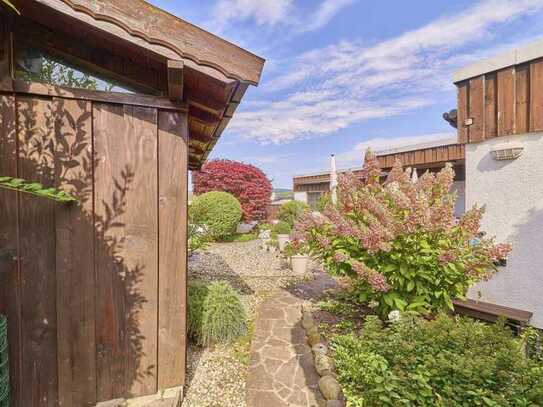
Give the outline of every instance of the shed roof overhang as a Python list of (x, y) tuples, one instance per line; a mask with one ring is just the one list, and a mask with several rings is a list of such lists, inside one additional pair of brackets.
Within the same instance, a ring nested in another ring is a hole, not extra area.
[[(142, 56), (162, 63), (169, 76), (170, 97), (181, 103), (187, 103), (189, 108), (189, 169), (197, 169), (203, 164), (229, 122), (249, 85), (258, 85), (265, 60), (243, 49), (166, 12), (142, 0), (20, 0), (15, 2), (23, 15), (44, 25), (77, 37), (98, 36), (109, 44), (117, 43), (130, 48)], [(76, 33), (73, 22), (77, 23)]]

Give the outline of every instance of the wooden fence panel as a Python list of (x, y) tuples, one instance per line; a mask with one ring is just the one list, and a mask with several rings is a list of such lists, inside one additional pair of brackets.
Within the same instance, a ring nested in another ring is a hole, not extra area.
[[(20, 278), (18, 264), (18, 233), (17, 229), (18, 223), (18, 193), (0, 188), (0, 247), (2, 251), (0, 255), (0, 312), (6, 315), (8, 319), (8, 333), (11, 382), (12, 386), (11, 400), (13, 407), (21, 407), (21, 363), (22, 351), (20, 331), (21, 327), (20, 286)], [(17, 177), (17, 150), (15, 122), (15, 98), (11, 96), (0, 96), (0, 175)]]
[(159, 244), (159, 289), (160, 295), (159, 306), (158, 363), (158, 389), (174, 387), (185, 384), (186, 342), (186, 271), (187, 256), (186, 235), (187, 213), (187, 173), (185, 169), (188, 164), (188, 133), (186, 113), (160, 111), (159, 116)]
[(515, 86), (514, 73), (514, 68), (509, 68), (498, 71), (497, 75), (498, 85), (498, 136), (504, 136), (514, 134), (515, 108), (515, 94), (514, 90)]
[[(56, 304), (55, 243), (55, 203), (26, 194), (20, 194), (20, 244), (22, 283), (22, 348), (23, 358), (22, 373), (26, 387), (22, 394), (22, 406), (58, 407)], [(19, 175), (23, 178), (39, 182), (46, 186), (54, 186), (54, 164), (55, 142), (51, 99), (17, 97), (19, 156)]]
[(530, 71), (528, 65), (516, 66), (515, 75), (515, 134), (521, 134), (529, 131), (529, 111)]
[(487, 139), (493, 138), (497, 136), (497, 77), (495, 73), (485, 75), (484, 109), (484, 138)]
[(58, 347), (59, 405), (64, 406), (93, 406), (96, 402), (96, 365), (95, 318), (94, 249), (94, 236), (92, 158), (92, 103), (87, 101), (54, 99), (55, 133), (57, 147), (55, 157), (56, 185), (80, 200), (79, 205), (56, 205), (56, 252)]
[(534, 132), (543, 130), (543, 59), (538, 61), (535, 61), (530, 64), (530, 131)]
[(157, 150), (157, 124), (156, 109), (94, 104), (94, 134), (96, 158), (95, 179), (95, 208), (97, 231), (95, 258), (97, 281), (97, 312), (99, 316), (96, 321), (98, 400), (107, 400), (124, 395), (134, 396), (156, 392), (157, 335), (158, 257)]
[(483, 77), (481, 76), (470, 80), (469, 101), (469, 116), (473, 121), (469, 128), (469, 142), (476, 142), (484, 140), (484, 111), (483, 107), (484, 91)]

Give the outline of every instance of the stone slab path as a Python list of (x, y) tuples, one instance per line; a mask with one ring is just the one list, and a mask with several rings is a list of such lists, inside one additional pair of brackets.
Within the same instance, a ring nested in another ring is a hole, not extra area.
[(318, 407), (325, 406), (325, 402), (318, 388), (319, 376), (315, 370), (311, 348), (306, 341), (305, 332), (301, 325), (301, 304), (309, 297), (315, 297), (320, 295), (327, 289), (336, 287), (336, 282), (321, 271), (314, 281), (289, 291), (282, 289), (277, 291), (260, 305), (255, 323), (255, 329), (251, 347), (251, 359), (248, 376), (247, 387), (247, 407)]

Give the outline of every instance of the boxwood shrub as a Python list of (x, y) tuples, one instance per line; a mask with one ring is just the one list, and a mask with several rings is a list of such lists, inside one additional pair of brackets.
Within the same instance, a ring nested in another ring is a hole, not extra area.
[(391, 406), (543, 406), (543, 363), (539, 360), (531, 359), (526, 356), (523, 338), (515, 338), (503, 322), (488, 325), (468, 319), (451, 317), (443, 315), (434, 320), (406, 318), (384, 329), (377, 317), (368, 317), (360, 336), (350, 334), (335, 337), (332, 344), (333, 353), (338, 372), (338, 377), (351, 407)]
[(211, 235), (216, 239), (220, 239), (235, 232), (236, 228), (240, 221), (242, 216), (241, 206), (238, 200), (232, 195), (226, 192), (212, 191), (195, 197), (190, 206), (189, 213), (191, 223), (201, 225), (205, 225)]

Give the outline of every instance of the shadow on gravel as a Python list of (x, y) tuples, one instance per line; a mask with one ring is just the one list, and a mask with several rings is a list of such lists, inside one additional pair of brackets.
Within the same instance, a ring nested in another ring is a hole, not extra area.
[(189, 263), (198, 261), (198, 256), (205, 256), (206, 263), (210, 265), (206, 269), (194, 268), (189, 269), (189, 279), (194, 280), (196, 279), (206, 281), (227, 281), (234, 288), (244, 295), (250, 295), (254, 294), (254, 290), (246, 283), (240, 275), (236, 273), (219, 254), (208, 252), (201, 253), (197, 253), (189, 258)]

